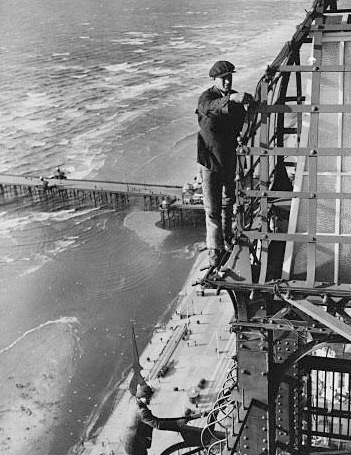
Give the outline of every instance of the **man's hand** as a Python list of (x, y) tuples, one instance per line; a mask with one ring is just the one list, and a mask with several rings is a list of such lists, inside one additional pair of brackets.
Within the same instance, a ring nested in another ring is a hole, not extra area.
[(253, 97), (251, 94), (244, 92), (239, 92), (231, 94), (230, 95), (229, 100), (237, 103), (248, 104), (249, 104), (253, 101)]
[(182, 419), (178, 419), (177, 422), (176, 421), (178, 427), (181, 428), (185, 427), (187, 423), (188, 423), (190, 419), (186, 418), (180, 418)]

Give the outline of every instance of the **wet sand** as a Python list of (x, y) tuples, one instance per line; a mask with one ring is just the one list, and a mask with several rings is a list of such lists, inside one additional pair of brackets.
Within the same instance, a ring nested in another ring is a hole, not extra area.
[(169, 235), (171, 235), (171, 231), (160, 228), (155, 225), (160, 221), (160, 216), (159, 212), (143, 212), (133, 212), (127, 215), (124, 220), (124, 226), (129, 229), (136, 232), (136, 234), (150, 246), (157, 249), (159, 248), (162, 242), (166, 240)]

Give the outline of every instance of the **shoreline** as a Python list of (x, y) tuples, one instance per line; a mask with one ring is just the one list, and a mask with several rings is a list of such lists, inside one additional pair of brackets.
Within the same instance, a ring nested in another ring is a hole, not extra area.
[[(216, 295), (214, 290), (206, 290), (205, 296), (197, 295), (196, 288), (193, 284), (201, 273), (200, 269), (208, 263), (206, 250), (199, 253), (185, 283), (178, 295), (177, 300), (169, 319), (163, 327), (156, 326), (150, 340), (140, 355), (140, 363), (143, 367), (142, 375), (155, 392), (150, 407), (154, 414), (161, 417), (181, 417), (188, 408), (195, 412), (208, 410), (225, 378), (226, 368), (230, 362), (235, 348), (235, 335), (230, 333), (226, 328), (233, 314), (232, 304), (227, 294)], [(123, 430), (123, 420), (127, 411), (130, 394), (128, 387), (133, 372), (131, 371), (117, 388), (111, 414), (93, 437), (71, 448), (69, 454), (99, 455), (124, 454), (120, 438)], [(155, 430), (153, 444), (151, 450), (162, 451), (165, 447), (182, 440), (177, 433)], [(206, 380), (207, 385), (201, 393), (201, 397), (194, 410), (194, 405), (190, 403), (188, 395), (189, 388), (199, 383), (202, 379)], [(169, 371), (164, 377), (159, 377), (160, 368), (165, 365), (169, 366)]]

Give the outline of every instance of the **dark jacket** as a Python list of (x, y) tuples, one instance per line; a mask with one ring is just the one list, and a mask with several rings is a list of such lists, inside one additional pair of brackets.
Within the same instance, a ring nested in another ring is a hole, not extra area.
[(242, 130), (246, 114), (243, 104), (228, 100), (231, 93), (237, 93), (233, 90), (225, 96), (215, 86), (202, 93), (199, 99), (197, 111), (200, 130), (198, 134), (198, 151), (197, 162), (212, 171), (216, 171), (223, 169), (234, 168), (235, 158), (235, 152), (237, 145), (237, 138)]
[(153, 427), (162, 430), (179, 431), (177, 424), (175, 420), (157, 418), (157, 417), (153, 415), (147, 405), (140, 400), (134, 397), (131, 397), (130, 404), (126, 421), (124, 434), (122, 440), (126, 453), (130, 455), (140, 455), (147, 454), (147, 449), (151, 447)]

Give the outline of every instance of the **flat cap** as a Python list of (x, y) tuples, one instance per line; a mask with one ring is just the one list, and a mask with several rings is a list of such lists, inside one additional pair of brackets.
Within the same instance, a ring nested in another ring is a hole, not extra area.
[(228, 61), (217, 61), (211, 68), (209, 72), (209, 76), (212, 78), (221, 77), (228, 74), (235, 72), (235, 65), (231, 63)]
[(150, 387), (146, 384), (142, 385), (139, 385), (137, 389), (136, 394), (135, 396), (138, 398), (144, 398), (142, 397), (148, 398), (152, 396), (153, 392), (152, 388)]

